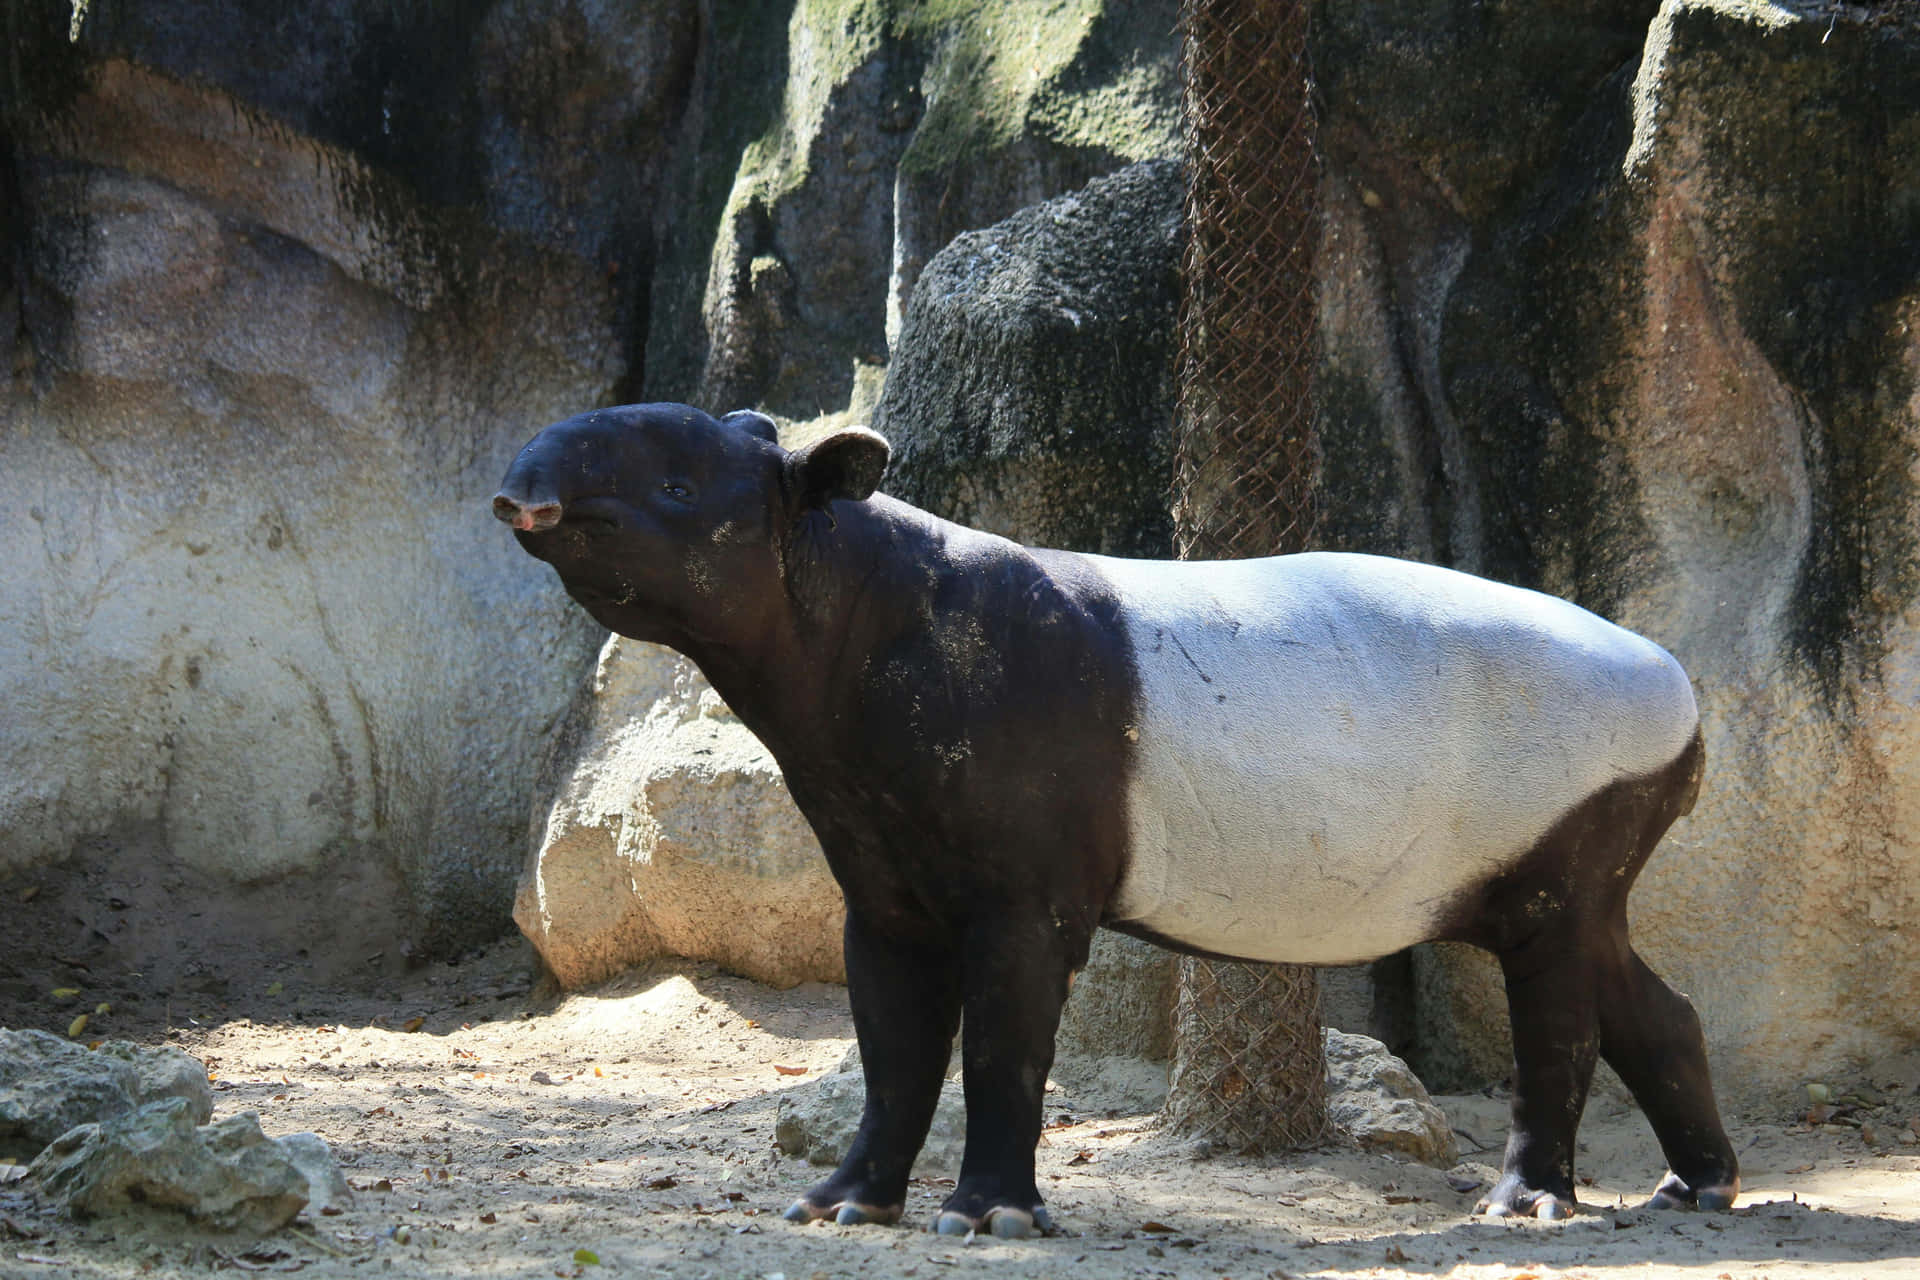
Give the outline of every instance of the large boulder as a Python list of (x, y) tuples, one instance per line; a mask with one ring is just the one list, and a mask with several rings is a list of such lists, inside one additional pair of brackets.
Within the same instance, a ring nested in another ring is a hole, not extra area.
[(1174, 321), (1179, 299), (1183, 182), (1177, 163), (1158, 161), (1133, 166), (953, 241), (928, 264), (907, 314), (873, 424), (895, 447), (887, 490), (949, 518), (1032, 544), (1111, 554), (1153, 557), (1169, 555)]
[(580, 987), (666, 955), (710, 960), (733, 972), (784, 988), (804, 981), (845, 980), (841, 949), (843, 901), (810, 829), (794, 805), (770, 753), (728, 710), (690, 661), (662, 647), (613, 637), (558, 736), (537, 796), (531, 849), (515, 902), (515, 918), (554, 977), (566, 988)]

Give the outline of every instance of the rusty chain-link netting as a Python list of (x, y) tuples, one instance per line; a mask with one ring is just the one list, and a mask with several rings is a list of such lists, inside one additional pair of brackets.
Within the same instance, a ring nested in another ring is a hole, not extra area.
[[(1311, 544), (1315, 521), (1313, 482), (1316, 460), (1311, 383), (1316, 352), (1315, 259), (1319, 235), (1317, 166), (1309, 92), (1307, 0), (1186, 0), (1182, 7), (1187, 176), (1187, 232), (1175, 452), (1175, 543), (1182, 559), (1227, 558), (1299, 551)], [(1166, 1113), (1173, 1127), (1234, 1150), (1270, 1150), (1314, 1144), (1327, 1129), (1317, 976), (1310, 967), (1236, 964), (1188, 958), (1183, 963), (1176, 1013), (1176, 1057)]]
[(1316, 972), (1307, 966), (1238, 963), (1186, 957), (1182, 962), (1175, 1016), (1176, 1050), (1167, 1103), (1167, 1120), (1174, 1129), (1232, 1152), (1263, 1152), (1312, 1146), (1328, 1133), (1324, 1060)]
[(1314, 263), (1318, 239), (1318, 170), (1308, 89), (1306, 0), (1189, 0), (1183, 7), (1188, 239), (1184, 267), (1174, 508), (1179, 555), (1194, 559), (1264, 555), (1305, 549), (1313, 531), (1314, 442), (1311, 385), (1316, 346)]

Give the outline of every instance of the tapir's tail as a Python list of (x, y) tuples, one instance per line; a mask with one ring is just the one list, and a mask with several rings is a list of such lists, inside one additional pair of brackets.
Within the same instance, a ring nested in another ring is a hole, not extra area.
[(1690, 761), (1686, 783), (1679, 797), (1676, 816), (1683, 816), (1690, 813), (1694, 807), (1700, 791), (1704, 774), (1705, 757), (1703, 736), (1700, 728), (1696, 726), (1694, 734), (1681, 758), (1682, 761)]

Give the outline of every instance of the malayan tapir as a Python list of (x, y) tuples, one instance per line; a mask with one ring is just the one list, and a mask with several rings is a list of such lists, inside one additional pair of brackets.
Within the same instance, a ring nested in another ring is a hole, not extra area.
[(876, 494), (890, 447), (868, 429), (842, 430), (789, 452), (765, 416), (651, 403), (592, 411), (546, 427), (513, 460), (492, 506), (528, 553), (552, 565), (570, 596), (613, 632), (670, 646), (691, 658), (777, 760), (845, 895), (848, 988), (868, 1092), (862, 1121), (843, 1164), (789, 1208), (788, 1218), (886, 1223), (901, 1217), (910, 1167), (929, 1127), (956, 1029), (961, 1026), (967, 1137), (960, 1176), (933, 1224), (941, 1232), (1018, 1236), (1050, 1227), (1034, 1178), (1043, 1094), (1064, 999), (1100, 925), (1205, 956), (1320, 964), (1362, 962), (1426, 940), (1455, 939), (1490, 949), (1503, 967), (1515, 1045), (1511, 1137), (1486, 1212), (1560, 1218), (1573, 1210), (1575, 1133), (1598, 1053), (1616, 1069), (1648, 1116), (1671, 1166), (1652, 1203), (1724, 1209), (1738, 1194), (1737, 1161), (1719, 1119), (1697, 1016), (1631, 949), (1625, 908), (1632, 881), (1671, 822), (1694, 804), (1704, 758), (1695, 700), (1681, 666), (1659, 646), (1560, 599), (1423, 564), (1354, 554), (1314, 553), (1230, 562), (1150, 562), (1023, 547)]

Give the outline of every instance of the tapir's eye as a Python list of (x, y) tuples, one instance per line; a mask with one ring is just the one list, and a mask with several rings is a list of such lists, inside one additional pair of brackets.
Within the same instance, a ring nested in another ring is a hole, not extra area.
[(678, 502), (686, 502), (691, 500), (693, 495), (689, 487), (674, 481), (663, 482), (662, 492), (670, 498)]

